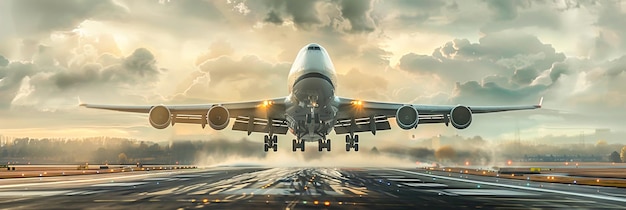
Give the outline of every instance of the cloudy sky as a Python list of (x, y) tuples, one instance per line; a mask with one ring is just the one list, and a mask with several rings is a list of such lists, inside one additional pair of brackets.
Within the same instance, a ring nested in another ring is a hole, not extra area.
[[(619, 1), (567, 0), (526, 1), (474, 0), (427, 1), (419, 0), (385, 1), (343, 0), (299, 1), (273, 0), (248, 1), (226, 0), (218, 1), (140, 0), (65, 1), (19, 0), (0, 2), (0, 135), (19, 137), (62, 137), (115, 136), (150, 140), (159, 139), (230, 137), (237, 139), (245, 137), (245, 133), (201, 129), (199, 125), (179, 125), (163, 130), (151, 129), (145, 115), (89, 110), (77, 107), (78, 99), (91, 103), (128, 104), (176, 104), (252, 100), (284, 96), (287, 92), (286, 77), (291, 63), (302, 46), (312, 42), (321, 44), (328, 50), (339, 74), (338, 95), (371, 100), (432, 104), (504, 105), (535, 104), (544, 95), (544, 110), (476, 116), (470, 128), (460, 131), (440, 125), (426, 125), (410, 131), (396, 129), (378, 134), (381, 139), (404, 139), (444, 134), (479, 135), (492, 139), (510, 139), (518, 129), (523, 137), (591, 132), (596, 128), (607, 128), (623, 132), (626, 103), (626, 4)], [(263, 138), (257, 134), (250, 138)]]

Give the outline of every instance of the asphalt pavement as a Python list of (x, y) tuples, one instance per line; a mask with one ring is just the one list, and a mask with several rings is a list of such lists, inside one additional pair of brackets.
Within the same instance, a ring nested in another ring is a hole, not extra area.
[(420, 169), (376, 168), (260, 168), (220, 167), (202, 169), (163, 171), (140, 171), (110, 174), (8, 179), (0, 179), (0, 209), (290, 209), (488, 209), (626, 209), (626, 189), (565, 184), (535, 182), (524, 180), (513, 180), (497, 177), (487, 177), (440, 171), (428, 171)]

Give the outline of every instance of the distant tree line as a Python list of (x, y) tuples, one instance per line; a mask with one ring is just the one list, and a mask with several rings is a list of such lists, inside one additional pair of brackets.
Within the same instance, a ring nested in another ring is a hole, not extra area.
[[(395, 155), (402, 154), (421, 160), (432, 160), (443, 163), (462, 164), (468, 162), (471, 164), (496, 164), (508, 161), (545, 162), (577, 161), (582, 162), (621, 162), (625, 160), (626, 147), (622, 144), (609, 144), (605, 141), (601, 140), (597, 141), (596, 144), (555, 144), (537, 143), (514, 141), (496, 141), (490, 142), (485, 140), (478, 136), (468, 138), (460, 136), (439, 136), (437, 142), (441, 145), (436, 148), (432, 148), (433, 144), (433, 138), (420, 141), (417, 142), (416, 147), (380, 147), (376, 149), (376, 152)], [(614, 150), (622, 148), (621, 154)]]
[[(192, 164), (216, 162), (232, 157), (250, 157), (263, 158), (266, 154), (262, 149), (262, 142), (250, 141), (245, 138), (237, 141), (222, 139), (218, 139), (207, 141), (198, 141), (183, 140), (158, 143), (154, 142), (120, 138), (99, 137), (80, 139), (40, 139), (22, 138), (16, 139), (11, 143), (0, 146), (0, 163), (36, 164), (40, 163), (61, 164), (77, 164), (87, 162), (91, 164), (134, 164), (138, 162), (146, 164)], [(604, 141), (599, 141), (594, 145), (569, 144), (565, 145), (535, 144), (530, 144), (511, 141), (507, 142), (489, 142), (477, 136), (469, 138), (457, 136), (445, 138), (445, 143), (437, 148), (430, 147), (430, 142), (410, 147), (381, 145), (377, 148), (360, 151), (364, 153), (370, 153), (376, 155), (387, 155), (408, 158), (415, 161), (435, 161), (445, 163), (463, 164), (467, 162), (474, 164), (489, 164), (507, 160), (524, 161), (596, 161), (622, 162), (626, 160), (626, 146), (617, 144), (608, 144)], [(303, 154), (306, 160), (321, 158), (322, 154), (315, 151), (310, 151)]]
[(146, 164), (193, 164), (207, 157), (216, 158), (226, 157), (230, 155), (236, 155), (242, 157), (264, 157), (265, 153), (260, 143), (249, 141), (245, 139), (234, 141), (220, 139), (209, 141), (174, 141), (164, 144), (120, 138), (107, 138), (75, 139), (69, 140), (20, 138), (14, 140), (12, 144), (3, 145), (0, 149), (0, 163), (35, 164), (57, 163), (75, 164), (87, 162), (91, 164), (134, 164), (138, 162)]

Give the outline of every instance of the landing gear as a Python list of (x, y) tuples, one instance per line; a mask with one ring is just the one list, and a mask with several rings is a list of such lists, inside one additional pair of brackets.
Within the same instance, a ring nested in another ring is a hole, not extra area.
[(358, 145), (359, 139), (358, 135), (353, 135), (353, 137), (350, 135), (346, 135), (346, 151), (350, 151), (352, 147), (353, 149), (354, 147), (354, 151), (358, 151), (359, 149)]
[(277, 136), (275, 135), (270, 136), (266, 135), (264, 137), (264, 151), (267, 152), (268, 152), (270, 148), (275, 152), (277, 151)]
[(299, 148), (303, 153), (305, 150), (305, 142), (302, 140), (298, 140), (294, 139), (293, 141), (292, 139), (292, 151), (294, 152)]
[(321, 152), (325, 147), (327, 152), (331, 150), (331, 140), (329, 139), (325, 140), (319, 139), (318, 142), (318, 151), (320, 151)]

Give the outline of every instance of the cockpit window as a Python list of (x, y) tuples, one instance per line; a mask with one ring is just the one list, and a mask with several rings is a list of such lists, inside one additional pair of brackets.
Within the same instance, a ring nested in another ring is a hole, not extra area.
[(318, 46), (310, 46), (309, 45), (308, 50), (320, 50), (320, 47)]

